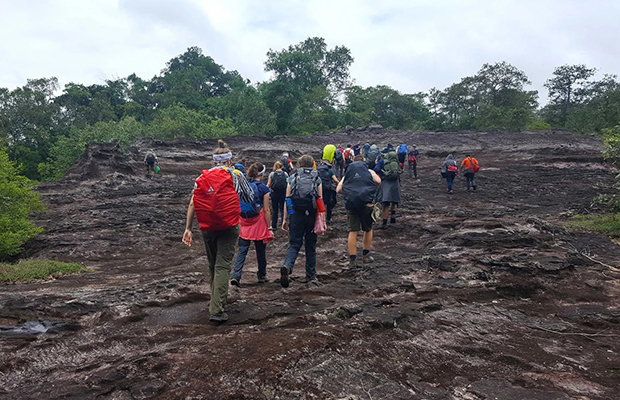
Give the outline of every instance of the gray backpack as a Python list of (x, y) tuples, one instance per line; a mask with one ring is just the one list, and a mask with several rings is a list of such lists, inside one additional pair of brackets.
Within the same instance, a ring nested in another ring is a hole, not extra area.
[(316, 209), (316, 200), (318, 197), (318, 188), (321, 183), (321, 179), (317, 171), (312, 168), (299, 168), (289, 177), (289, 181), (291, 188), (291, 196), (295, 209)]

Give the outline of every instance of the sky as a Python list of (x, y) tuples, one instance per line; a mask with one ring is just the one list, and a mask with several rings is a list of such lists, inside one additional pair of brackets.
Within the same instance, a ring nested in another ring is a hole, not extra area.
[(533, 83), (527, 90), (539, 90), (541, 104), (546, 101), (545, 81), (551, 77), (554, 68), (566, 64), (582, 64), (598, 68), (600, 74), (620, 74), (620, 1), (615, 0), (245, 0), (0, 0), (0, 87), (14, 88), (26, 84), (27, 79), (57, 76), (61, 87), (71, 82), (89, 85), (135, 74), (147, 80), (160, 73), (167, 61), (193, 46), (199, 47), (227, 70), (236, 70), (254, 83), (270, 79), (264, 68), (267, 50), (280, 50), (314, 36), (325, 38), (328, 47), (347, 46), (355, 59), (350, 71), (355, 83), (362, 86), (387, 85), (404, 93), (425, 92), (434, 87), (442, 89), (476, 73), (483, 64), (505, 61), (524, 71)]

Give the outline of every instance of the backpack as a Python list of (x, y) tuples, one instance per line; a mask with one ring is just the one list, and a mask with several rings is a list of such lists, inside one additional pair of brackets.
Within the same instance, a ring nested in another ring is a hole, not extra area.
[(330, 175), (329, 171), (330, 167), (327, 165), (320, 165), (317, 169), (318, 174), (321, 179), (323, 187), (323, 191), (328, 190), (334, 190), (332, 177)]
[(472, 164), (471, 166), (472, 172), (475, 173), (479, 171), (480, 167), (477, 161), (474, 161), (472, 158), (471, 163)]
[(239, 224), (240, 214), (240, 204), (238, 195), (235, 189), (231, 175), (225, 169), (219, 168), (208, 170), (203, 170), (201, 175), (196, 181), (196, 187), (193, 194), (193, 200), (196, 217), (202, 231), (215, 231), (227, 229)]
[(318, 186), (322, 183), (317, 171), (311, 168), (298, 168), (295, 173), (290, 176), (289, 181), (291, 188), (291, 199), (296, 210), (300, 209), (304, 210), (316, 209), (316, 200), (318, 197)]
[(146, 160), (148, 164), (154, 164), (155, 162), (155, 155), (152, 153), (148, 153), (146, 157)]
[(258, 187), (258, 182), (254, 181), (250, 181), (252, 182), (248, 182), (254, 193), (254, 198), (252, 203), (240, 201), (240, 216), (246, 219), (255, 217), (260, 214), (261, 206), (260, 197), (260, 193)]
[(345, 202), (345, 206), (346, 210), (359, 211), (363, 210), (366, 205), (373, 203), (376, 195), (377, 187), (367, 166), (362, 162), (354, 162), (348, 167), (346, 171), (342, 188)]
[(291, 168), (290, 167), (290, 161), (287, 157), (283, 157), (281, 160), (282, 166), (283, 164), (282, 170), (285, 172), (290, 173)]
[(287, 178), (284, 171), (280, 170), (276, 171), (274, 171), (274, 173), (271, 185), (271, 189), (275, 191), (281, 191), (286, 189), (287, 185)]
[(370, 147), (367, 153), (367, 161), (374, 163), (376, 160), (379, 154), (379, 150), (377, 146), (375, 145), (374, 145)]
[(417, 159), (414, 154), (410, 152), (408, 155), (408, 164), (410, 165), (414, 165), (416, 163)]
[(398, 148), (398, 154), (404, 155), (402, 154), (407, 154), (408, 151), (407, 146), (406, 144), (400, 144)]
[(349, 164), (353, 162), (354, 151), (353, 150), (349, 148), (350, 149), (346, 149), (344, 153), (344, 158), (347, 164)]
[(344, 163), (343, 153), (339, 150), (337, 149), (334, 155), (334, 159), (336, 164), (340, 166), (342, 166)]
[(401, 168), (400, 168), (396, 152), (391, 152), (386, 155), (384, 166), (384, 178), (387, 180), (397, 180), (402, 172)]

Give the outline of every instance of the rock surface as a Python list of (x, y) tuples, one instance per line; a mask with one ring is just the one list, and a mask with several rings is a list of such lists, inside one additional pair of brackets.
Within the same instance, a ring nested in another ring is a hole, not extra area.
[[(373, 264), (354, 270), (347, 270), (346, 219), (341, 198), (329, 233), (319, 239), (317, 269), (323, 286), (309, 290), (303, 283), (303, 261), (298, 261), (290, 288), (282, 289), (276, 280), (288, 240), (282, 231), (268, 247), (268, 284), (257, 285), (254, 252), (250, 252), (240, 288), (230, 288), (227, 325), (209, 326), (205, 249), (199, 241), (189, 250), (180, 242), (193, 179), (207, 166), (216, 141), (167, 143), (143, 141), (123, 156), (113, 145), (92, 146), (63, 181), (39, 187), (50, 209), (38, 216), (38, 223), (46, 229), (27, 249), (28, 256), (85, 263), (93, 271), (48, 282), (0, 286), (0, 399), (420, 399), (615, 399), (620, 388), (620, 341), (619, 272), (594, 261), (617, 266), (620, 248), (597, 234), (567, 231), (562, 225), (569, 215), (589, 212), (592, 197), (611, 192), (615, 172), (600, 159), (601, 143), (592, 138), (550, 132), (515, 134), (492, 132), (445, 133), (403, 132), (375, 129), (369, 131), (295, 138), (228, 138), (237, 160), (274, 162), (284, 150), (296, 157), (306, 152), (317, 156), (327, 142), (415, 143), (420, 151), (420, 180), (403, 178), (403, 202), (394, 225), (375, 234)], [(481, 163), (476, 194), (466, 194), (459, 177), (454, 195), (448, 195), (437, 170), (448, 152), (460, 158), (471, 151)], [(146, 148), (155, 148), (163, 172), (152, 179), (145, 178), (142, 161)]]

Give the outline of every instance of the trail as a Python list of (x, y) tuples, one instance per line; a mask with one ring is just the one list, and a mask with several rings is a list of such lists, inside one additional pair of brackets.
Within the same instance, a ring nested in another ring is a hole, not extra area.
[[(140, 142), (124, 157), (111, 145), (94, 145), (62, 181), (39, 187), (49, 209), (36, 219), (47, 230), (28, 245), (27, 256), (85, 263), (93, 271), (48, 282), (0, 286), (0, 398), (13, 399), (364, 399), (614, 399), (620, 386), (620, 274), (609, 266), (618, 267), (620, 247), (598, 234), (566, 231), (563, 224), (574, 214), (591, 212), (590, 201), (598, 194), (611, 193), (615, 173), (601, 158), (602, 143), (594, 138), (547, 132), (519, 134), (495, 132), (434, 133), (379, 130), (295, 138), (227, 138), (237, 160), (262, 161), (270, 167), (283, 151), (318, 156), (324, 144), (376, 140), (379, 146), (404, 140), (420, 149), (419, 180), (403, 178), (403, 203), (394, 226), (375, 233), (373, 265), (348, 271), (346, 251), (346, 217), (340, 196), (333, 227), (319, 240), (317, 270), (323, 287), (308, 290), (303, 283), (303, 258), (296, 265), (291, 286), (284, 290), (277, 282), (288, 239), (282, 231), (268, 247), (268, 284), (257, 285), (255, 253), (250, 251), (240, 288), (230, 288), (228, 324), (209, 326), (205, 247), (199, 242), (189, 250), (181, 242), (187, 205), (194, 178), (208, 166), (214, 142)], [(437, 169), (448, 152), (460, 159), (469, 151), (481, 162), (477, 193), (465, 193), (462, 178), (457, 179), (454, 195), (449, 195)], [(163, 172), (152, 179), (144, 177), (143, 153), (154, 147)], [(47, 333), (33, 334), (27, 327)]]

